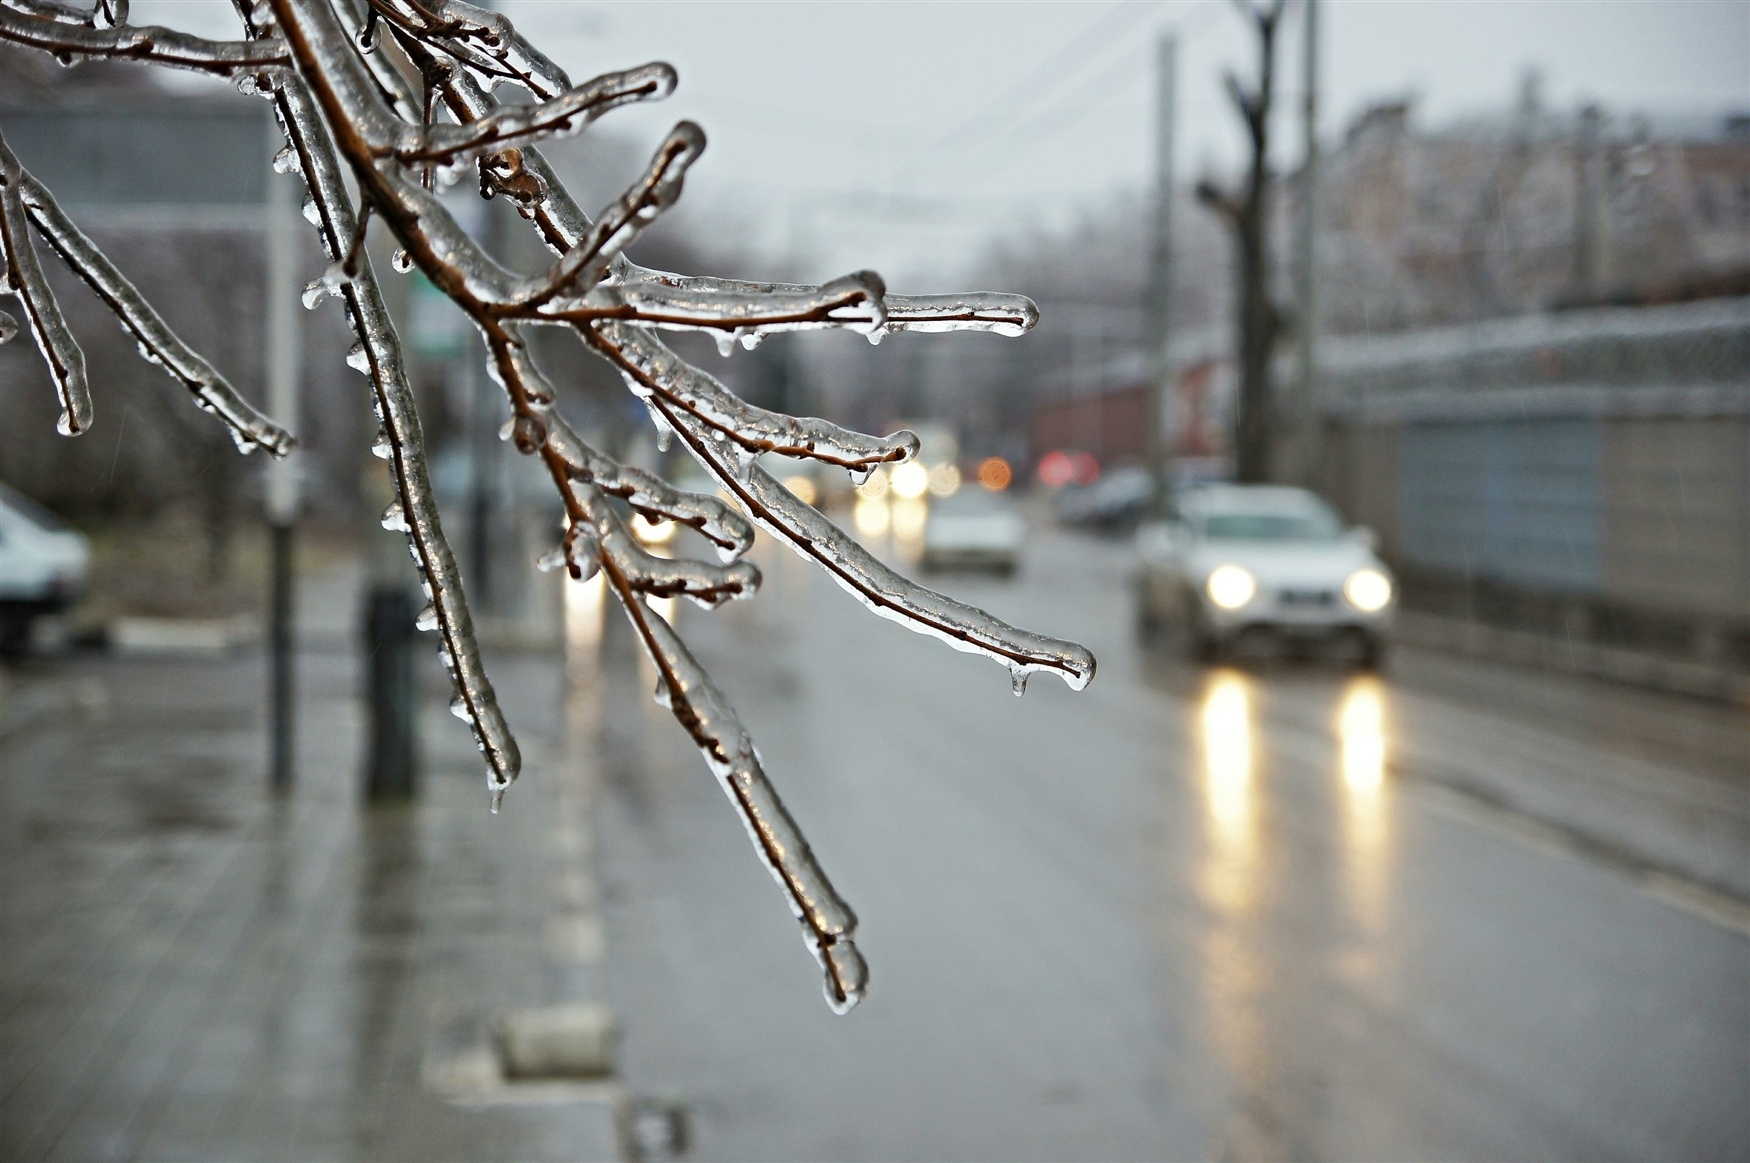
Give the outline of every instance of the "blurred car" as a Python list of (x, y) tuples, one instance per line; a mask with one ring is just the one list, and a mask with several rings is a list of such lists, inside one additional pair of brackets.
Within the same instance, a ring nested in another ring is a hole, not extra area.
[(1108, 473), (1086, 486), (1065, 486), (1057, 496), (1054, 512), (1059, 522), (1109, 531), (1122, 531), (1134, 527), (1148, 509), (1155, 495), (1154, 478), (1146, 468), (1126, 467)]
[(948, 497), (931, 502), (923, 535), (921, 565), (930, 570), (984, 570), (1008, 575), (1017, 571), (1025, 538), (1025, 522), (1014, 504), (1003, 494), (980, 489), (964, 489)]
[(1138, 583), (1139, 620), (1145, 631), (1175, 621), (1185, 627), (1195, 657), (1211, 661), (1243, 637), (1284, 639), (1297, 646), (1344, 640), (1354, 648), (1363, 666), (1381, 663), (1396, 604), (1396, 581), (1376, 555), (1373, 532), (1364, 528), (1346, 529), (1334, 511), (1315, 495), (1302, 489), (1268, 486), (1211, 485), (1190, 490), (1179, 499), (1177, 520), (1144, 524), (1135, 541), (1141, 561)]
[(91, 554), (85, 537), (35, 502), (0, 483), (0, 654), (20, 654), (28, 647), (32, 620), (64, 609), (84, 593)]

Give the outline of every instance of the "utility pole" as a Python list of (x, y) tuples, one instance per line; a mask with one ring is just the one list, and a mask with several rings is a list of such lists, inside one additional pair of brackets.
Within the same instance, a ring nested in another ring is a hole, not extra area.
[(1318, 412), (1316, 350), (1318, 323), (1316, 237), (1320, 157), (1317, 136), (1318, 90), (1318, 34), (1319, 0), (1303, 0), (1304, 93), (1303, 106), (1304, 153), (1300, 194), (1299, 253), (1298, 405), (1294, 410), (1294, 473), (1301, 485), (1315, 484), (1321, 457), (1321, 426)]
[(1155, 481), (1154, 508), (1163, 516), (1168, 508), (1171, 477), (1172, 435), (1169, 413), (1173, 396), (1168, 350), (1171, 300), (1171, 222), (1177, 50), (1175, 33), (1164, 32), (1157, 43), (1156, 180), (1147, 320), (1144, 325), (1149, 357), (1146, 445), (1149, 469)]
[(1574, 285), (1574, 298), (1581, 303), (1595, 298), (1602, 288), (1603, 256), (1602, 204), (1603, 180), (1599, 158), (1603, 116), (1599, 105), (1588, 102), (1580, 111), (1574, 150), (1575, 200), (1572, 280)]
[[(268, 463), (266, 483), (266, 510), (270, 533), (269, 668), (269, 769), (272, 786), (279, 791), (289, 787), (293, 772), (294, 693), (293, 636), (295, 526), (299, 507), (298, 465), (289, 458)], [(267, 244), (266, 349), (269, 412), (281, 424), (296, 431), (301, 370), (301, 314), (298, 299), (298, 233), (300, 220), (290, 179), (270, 175), (265, 230)], [(267, 130), (272, 149), (279, 148), (279, 128), (270, 118)]]

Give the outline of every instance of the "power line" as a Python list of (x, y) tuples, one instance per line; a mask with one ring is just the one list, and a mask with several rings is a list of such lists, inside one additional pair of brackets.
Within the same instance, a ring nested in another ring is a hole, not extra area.
[(993, 119), (1006, 120), (1014, 115), (1013, 101), (1030, 92), (1043, 92), (1051, 86), (1040, 87), (1040, 82), (1057, 72), (1064, 63), (1093, 48), (1103, 47), (1103, 43), (1118, 32), (1125, 31), (1138, 15), (1148, 13), (1158, 6), (1160, 0), (1131, 4), (1118, 1), (1079, 35), (979, 112), (966, 119), (919, 152), (921, 157), (934, 154)]
[[(1022, 136), (1026, 137), (1026, 147), (996, 164), (999, 168), (1016, 162), (1025, 152), (1077, 123), (1088, 114), (1110, 103), (1113, 98), (1126, 94), (1122, 81), (1114, 83), (1109, 75), (1115, 62), (1108, 61), (1106, 67), (1083, 83), (1039, 110), (1027, 121), (1011, 125), (1007, 131), (986, 139), (959, 157), (963, 161)], [(1220, 12), (1219, 5), (1207, 2), (1166, 28), (1176, 30), (1181, 44), (1210, 26), (1209, 17)], [(1147, 73), (1138, 73), (1133, 76), (1126, 76), (1123, 81), (1138, 81), (1146, 78)], [(1105, 90), (1097, 97), (1088, 99), (1099, 90)], [(1129, 52), (1136, 52), (1138, 46), (1132, 46)]]

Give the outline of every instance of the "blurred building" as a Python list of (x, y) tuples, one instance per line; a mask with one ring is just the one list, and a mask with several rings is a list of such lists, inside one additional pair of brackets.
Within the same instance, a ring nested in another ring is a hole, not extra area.
[[(160, 89), (150, 69), (96, 61), (65, 69), (37, 55), (8, 50), (0, 58), (0, 132), (18, 157), (185, 340), (215, 364), (249, 400), (263, 402), (265, 381), (266, 201), (272, 174), (270, 159), (280, 143), (268, 103), (217, 83), (192, 92)], [(142, 357), (110, 313), (38, 237), (38, 255), (87, 360), (97, 422), (89, 433), (70, 440), (55, 432), (58, 403), (41, 358), (27, 332), (0, 350), (0, 407), (10, 422), (0, 427), (0, 478), (68, 515), (89, 519), (148, 517), (170, 506), (200, 510), (217, 532), (249, 512), (258, 493), (256, 460), (238, 457), (224, 427), (196, 408), (185, 388)], [(370, 434), (369, 406), (362, 379), (343, 365), (349, 339), (339, 311), (331, 308), (300, 315), (304, 342), (304, 410), (296, 423), (307, 503), (319, 515), (348, 515), (355, 505), (359, 463)], [(326, 264), (311, 232), (305, 278), (314, 278)]]
[[(1555, 111), (1542, 105), (1535, 76), (1529, 76), (1514, 108), (1423, 129), (1409, 101), (1383, 102), (1361, 113), (1321, 164), (1319, 249), (1322, 327), (1340, 334), (1445, 325), (1584, 303), (1662, 301), (1750, 291), (1750, 112), (1705, 116), (1653, 116), (1588, 107)], [(1285, 180), (1279, 241), (1291, 241), (1298, 175)]]
[[(1319, 328), (1328, 335), (1374, 334), (1465, 324), (1588, 305), (1665, 303), (1750, 294), (1750, 112), (1657, 116), (1588, 107), (1555, 109), (1543, 104), (1535, 74), (1529, 74), (1511, 107), (1424, 127), (1409, 100), (1384, 101), (1360, 112), (1322, 162), (1318, 232)], [(1147, 366), (1142, 358), (1147, 206), (1135, 200), (1115, 202), (1104, 219), (993, 260), (991, 282), (1034, 294), (1044, 314), (1025, 361), (1004, 369), (1009, 389), (1029, 400), (1028, 432), (1035, 450), (1077, 446), (1115, 464), (1140, 458), (1145, 444), (1139, 427)], [(1181, 456), (1220, 454), (1230, 413), (1232, 250), (1207, 210), (1188, 204), (1176, 206), (1170, 358), (1178, 388), (1174, 406)], [(1289, 173), (1275, 187), (1278, 301), (1293, 306), (1299, 174)], [(1285, 363), (1276, 382), (1290, 385), (1296, 372)]]
[(1319, 484), (1350, 519), (1375, 527), (1413, 606), (1471, 620), (1690, 658), (1727, 670), (1750, 671), (1750, 297), (1658, 306), (1589, 308), (1389, 335), (1353, 336), (1328, 342), (1321, 374), (1321, 409), (1325, 432)]

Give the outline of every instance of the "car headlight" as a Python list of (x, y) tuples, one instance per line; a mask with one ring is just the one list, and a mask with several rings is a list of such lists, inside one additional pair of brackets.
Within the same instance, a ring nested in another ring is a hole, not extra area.
[(1374, 613), (1384, 608), (1392, 600), (1393, 588), (1391, 580), (1377, 569), (1364, 568), (1353, 573), (1345, 580), (1343, 590), (1345, 597), (1352, 606), (1365, 613)]
[(895, 495), (903, 499), (917, 499), (923, 497), (930, 485), (930, 471), (922, 464), (915, 461), (909, 461), (894, 468), (891, 474), (890, 486)]
[(1237, 565), (1223, 564), (1212, 571), (1206, 582), (1206, 591), (1211, 601), (1221, 609), (1236, 610), (1250, 602), (1257, 592), (1256, 578), (1247, 570)]

